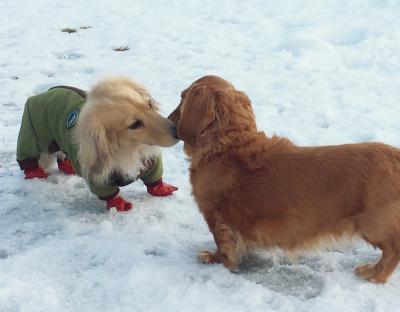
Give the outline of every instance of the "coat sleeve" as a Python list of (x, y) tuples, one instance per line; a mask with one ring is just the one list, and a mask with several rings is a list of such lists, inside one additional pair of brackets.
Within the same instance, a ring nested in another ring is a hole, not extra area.
[[(29, 159), (35, 159), (33, 168), (37, 166), (37, 161), (39, 158), (42, 151), (32, 125), (31, 122), (29, 112), (28, 102), (27, 102), (24, 109), (23, 116), (19, 133), (18, 137), (17, 148), (17, 160), (21, 161), (20, 164), (23, 163), (29, 164)], [(29, 165), (25, 168), (22, 164), (21, 169), (23, 170), (27, 169), (31, 169)]]
[(150, 184), (158, 181), (161, 180), (163, 174), (163, 170), (162, 155), (160, 154), (155, 157), (149, 169), (142, 174), (139, 178), (145, 183), (143, 184)]
[[(89, 178), (85, 178), (86, 181), (89, 187), (91, 192), (98, 196), (102, 200), (108, 200), (114, 198), (119, 192), (119, 188), (117, 185), (113, 185), (105, 183), (97, 183)], [(68, 156), (76, 173), (80, 176), (82, 176), (81, 168), (79, 162), (77, 158), (77, 153), (76, 148), (72, 143), (68, 149)]]
[(88, 182), (87, 180), (91, 192), (98, 196), (100, 200), (109, 200), (115, 197), (119, 192), (119, 187), (117, 186), (106, 184), (99, 184), (89, 180)]

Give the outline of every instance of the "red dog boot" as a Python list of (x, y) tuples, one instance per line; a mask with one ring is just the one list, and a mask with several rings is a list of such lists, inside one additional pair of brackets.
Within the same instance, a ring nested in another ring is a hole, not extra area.
[(58, 167), (58, 169), (68, 175), (72, 175), (76, 173), (75, 172), (69, 159), (63, 159), (65, 160), (59, 159), (57, 159)]
[(110, 209), (114, 207), (115, 207), (117, 211), (126, 211), (130, 210), (133, 206), (132, 203), (129, 202), (124, 200), (121, 196), (117, 196), (112, 199), (106, 201), (107, 204), (107, 208)]
[(146, 183), (148, 193), (154, 196), (166, 196), (170, 195), (175, 191), (179, 189), (176, 187), (163, 182), (161, 178), (159, 181), (153, 183), (147, 184)]
[(25, 179), (32, 179), (37, 178), (42, 179), (46, 179), (50, 174), (45, 172), (40, 166), (38, 166), (33, 169), (30, 169), (24, 170), (25, 175)]

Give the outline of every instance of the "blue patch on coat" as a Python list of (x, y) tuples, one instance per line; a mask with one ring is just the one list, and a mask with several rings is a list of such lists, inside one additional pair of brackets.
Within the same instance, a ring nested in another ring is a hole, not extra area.
[(66, 128), (69, 129), (73, 127), (76, 123), (77, 122), (80, 111), (81, 110), (77, 109), (68, 114), (66, 121)]

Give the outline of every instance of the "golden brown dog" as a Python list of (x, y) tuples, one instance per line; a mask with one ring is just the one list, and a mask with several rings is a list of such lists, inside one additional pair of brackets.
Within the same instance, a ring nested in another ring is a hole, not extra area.
[(400, 259), (400, 150), (381, 143), (367, 143), (317, 147), (298, 147), (287, 139), (276, 136), (269, 138), (257, 129), (250, 101), (244, 93), (236, 90), (232, 84), (216, 76), (205, 76), (195, 82), (183, 92), (181, 102), (169, 118), (177, 124), (178, 137), (184, 141), (184, 149), (191, 159), (190, 176), (195, 199), (214, 237), (217, 247), (216, 253), (206, 251), (199, 254), (200, 259), (207, 263), (221, 262), (232, 271), (249, 249), (259, 248), (278, 247), (284, 250), (313, 247), (324, 238), (335, 239), (358, 235), (373, 246), (382, 249), (382, 256), (378, 263), (360, 266), (355, 270), (358, 275), (373, 282), (384, 283), (395, 269)]
[(107, 181), (114, 170), (135, 177), (144, 168), (145, 160), (153, 158), (160, 153), (159, 146), (168, 147), (177, 143), (170, 121), (159, 114), (158, 104), (150, 95), (143, 85), (126, 78), (112, 77), (98, 82), (89, 93), (87, 104), (83, 107), (74, 135), (78, 148), (78, 156), (83, 175), (101, 183)]

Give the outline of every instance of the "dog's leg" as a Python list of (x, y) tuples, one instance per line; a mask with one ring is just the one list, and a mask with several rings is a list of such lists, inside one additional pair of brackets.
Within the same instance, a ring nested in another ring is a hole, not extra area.
[(44, 169), (48, 169), (54, 165), (56, 158), (55, 156), (47, 153), (42, 153), (41, 152), (40, 157), (38, 162), (40, 167)]
[(199, 253), (199, 258), (202, 262), (207, 263), (223, 263), (226, 267), (232, 271), (236, 269), (236, 266), (240, 258), (243, 253), (243, 244), (240, 243), (241, 239), (239, 234), (235, 231), (226, 223), (218, 221), (215, 226), (215, 230), (213, 234), (215, 241), (217, 245), (217, 251), (213, 253), (209, 251), (203, 251)]
[(398, 238), (391, 238), (386, 241), (376, 244), (372, 244), (376, 247), (379, 247), (382, 251), (382, 255), (379, 261), (375, 264), (369, 264), (357, 267), (356, 270), (356, 274), (361, 277), (372, 282), (379, 283), (385, 283), (389, 277), (395, 269), (400, 260), (400, 242), (398, 242)]
[(400, 260), (400, 243), (399, 239), (400, 233), (400, 200), (395, 200), (382, 207), (373, 206), (372, 209), (368, 209), (367, 214), (358, 218), (357, 226), (359, 234), (369, 243), (373, 246), (382, 250), (382, 254), (380, 260), (375, 264), (368, 264), (356, 268), (356, 274), (363, 278), (372, 282), (381, 283), (385, 283), (397, 266)]

